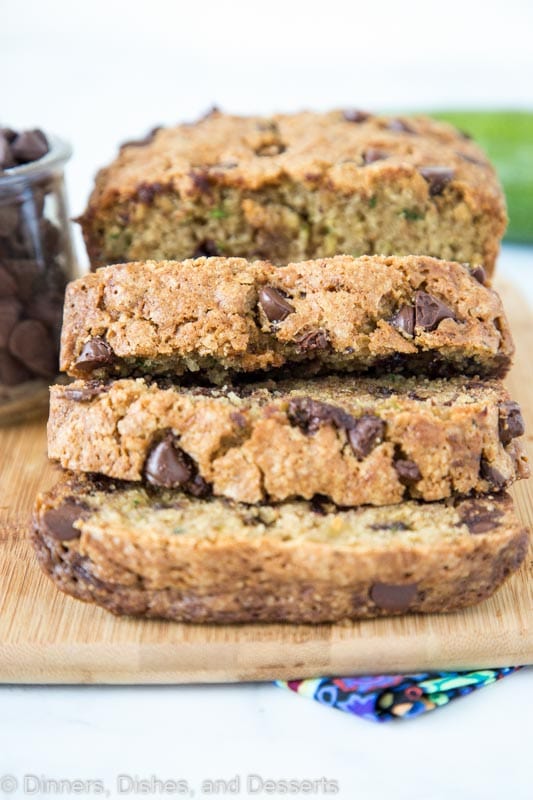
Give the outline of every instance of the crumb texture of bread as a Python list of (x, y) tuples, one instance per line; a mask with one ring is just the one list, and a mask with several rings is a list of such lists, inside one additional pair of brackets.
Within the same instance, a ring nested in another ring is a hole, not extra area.
[(511, 498), (504, 493), (465, 500), (427, 504), (411, 501), (387, 507), (340, 510), (332, 505), (317, 506), (305, 501), (251, 507), (217, 499), (195, 499), (174, 491), (149, 492), (137, 485), (88, 480), (67, 475), (52, 491), (37, 497), (32, 538), (41, 567), (62, 591), (118, 613), (194, 622), (328, 622), (411, 612), (449, 611), (476, 603), (491, 595), (524, 560), (529, 537), (514, 514)]
[(110, 266), (72, 282), (67, 288), (61, 346), (61, 367), (71, 375), (85, 379), (149, 374), (186, 375), (220, 384), (233, 374), (290, 368), (290, 375), (311, 376), (321, 371), (400, 372), (446, 377), (455, 374), (503, 376), (509, 368), (514, 346), (499, 295), (479, 281), (479, 273), (462, 264), (426, 257), (338, 256), (278, 267), (268, 263), (214, 257), (182, 262), (152, 261)]
[(240, 117), (214, 112), (196, 123), (159, 130), (144, 141), (123, 146), (116, 160), (98, 173), (88, 207), (80, 219), (92, 266), (151, 258), (183, 260), (201, 254), (267, 259), (277, 263), (347, 254), (426, 254), (452, 260), (483, 263), (491, 275), (507, 220), (503, 193), (494, 170), (479, 147), (450, 125), (423, 117), (396, 118), (339, 111), (318, 114), (310, 112), (268, 117)]
[[(340, 506), (389, 505), (410, 497), (433, 502), (450, 496), (498, 490), (529, 473), (522, 441), (523, 421), (519, 408), (500, 382), (461, 378), (427, 380), (397, 376), (379, 379), (357, 378), (349, 375), (302, 380), (292, 379), (238, 387), (202, 388), (138, 379), (121, 379), (107, 383), (75, 383), (52, 387), (48, 428), (48, 455), (67, 470), (95, 473), (126, 481), (147, 481), (197, 491), (201, 485), (206, 493), (250, 504), (322, 495)], [(168, 458), (174, 466), (174, 475), (169, 475)]]

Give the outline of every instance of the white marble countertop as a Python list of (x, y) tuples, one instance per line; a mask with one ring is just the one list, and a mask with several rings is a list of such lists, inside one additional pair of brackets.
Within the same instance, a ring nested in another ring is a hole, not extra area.
[(160, 687), (0, 687), (0, 764), (2, 773), (15, 776), (21, 784), (24, 775), (103, 781), (113, 797), (129, 796), (118, 792), (117, 776), (187, 780), (198, 798), (207, 797), (198, 790), (203, 780), (241, 778), (241, 792), (223, 797), (283, 797), (279, 794), (250, 794), (245, 791), (246, 775), (258, 775), (265, 779), (326, 779), (337, 782), (339, 793), (288, 796), (339, 797), (345, 800), (391, 799), (400, 800), (496, 800), (531, 800), (531, 697), (533, 693), (533, 668), (529, 668), (443, 708), (412, 720), (378, 725), (331, 709), (271, 685)]
[[(306, 107), (532, 107), (533, 50), (530, 45), (533, 5), (521, 0), (480, 4), (451, 0), (442, 5), (413, 0), (360, 4), (341, 0), (256, 3), (252, 0), (177, 2), (173, 0), (153, 0), (148, 4), (122, 0), (96, 0), (78, 5), (65, 0), (27, 0), (4, 5), (0, 30), (0, 74), (2, 78), (2, 123), (19, 127), (39, 125), (72, 140), (75, 154), (66, 172), (73, 214), (82, 211), (96, 168), (113, 157), (118, 142), (141, 134), (155, 124), (194, 118), (214, 102), (229, 110), (249, 112)], [(533, 669), (525, 670), (440, 710), (410, 721), (376, 725), (324, 707), (268, 684), (200, 687), (0, 687), (0, 775), (12, 775), (20, 782), (17, 790), (0, 779), (0, 797), (92, 797), (41, 790), (23, 794), (23, 776), (104, 781), (110, 797), (171, 795), (118, 792), (117, 776), (185, 780), (198, 792), (201, 780), (242, 778), (239, 797), (279, 797), (283, 794), (247, 794), (246, 775), (300, 780), (326, 778), (338, 783), (337, 797), (355, 800), (390, 798), (397, 800), (532, 800), (531, 765)], [(499, 272), (519, 285), (533, 307), (533, 248), (505, 247)]]

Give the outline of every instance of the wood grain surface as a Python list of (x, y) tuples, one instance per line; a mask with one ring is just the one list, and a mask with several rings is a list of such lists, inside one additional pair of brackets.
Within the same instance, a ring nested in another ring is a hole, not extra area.
[[(494, 597), (471, 609), (447, 615), (415, 615), (340, 625), (297, 626), (287, 625), (200, 626), (117, 618), (104, 611), (62, 595), (40, 571), (27, 538), (31, 508), (36, 492), (53, 484), (58, 473), (46, 460), (45, 423), (44, 419), (0, 430), (0, 682), (25, 683), (170, 683), (251, 681), (376, 672), (389, 672), (452, 668), (476, 668), (533, 663), (533, 551), (522, 568)], [(530, 433), (527, 437), (531, 459), (533, 436), (533, 317), (514, 288), (500, 285), (517, 344), (516, 362), (508, 382), (514, 397), (521, 403)], [(533, 485), (531, 480), (519, 483), (513, 490), (520, 518), (533, 528)]]

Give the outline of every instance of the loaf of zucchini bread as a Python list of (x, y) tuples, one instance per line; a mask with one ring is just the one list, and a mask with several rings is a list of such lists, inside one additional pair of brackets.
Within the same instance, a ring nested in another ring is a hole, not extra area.
[(195, 123), (153, 131), (146, 139), (124, 145), (115, 161), (99, 172), (87, 209), (80, 219), (92, 266), (146, 259), (182, 259), (217, 255), (267, 259), (277, 263), (343, 254), (424, 254), (452, 260), (484, 264), (490, 278), (506, 223), (505, 201), (494, 170), (478, 146), (450, 125), (423, 117), (394, 118), (350, 110), (260, 117), (237, 117), (215, 111)]

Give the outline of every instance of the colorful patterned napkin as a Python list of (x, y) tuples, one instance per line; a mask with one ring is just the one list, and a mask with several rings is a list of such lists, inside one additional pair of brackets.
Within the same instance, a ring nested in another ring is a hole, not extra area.
[(381, 675), (333, 678), (323, 678), (294, 681), (276, 681), (276, 685), (293, 691), (305, 697), (311, 698), (325, 705), (377, 722), (417, 717), (421, 714), (446, 705), (451, 701), (497, 681), (522, 668), (517, 666), (497, 669), (489, 669), (466, 672), (429, 672), (406, 675)]

